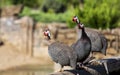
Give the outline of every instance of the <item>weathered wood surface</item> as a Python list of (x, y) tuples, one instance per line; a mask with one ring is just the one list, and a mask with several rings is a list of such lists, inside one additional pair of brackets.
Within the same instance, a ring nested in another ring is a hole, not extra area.
[(84, 66), (84, 69), (76, 70), (64, 70), (63, 72), (59, 72), (48, 74), (51, 75), (120, 75), (120, 57), (116, 58), (111, 58), (99, 60), (96, 61), (98, 62), (107, 64), (108, 72), (109, 72), (108, 74), (103, 64), (95, 64), (97, 65), (93, 64), (88, 66)]

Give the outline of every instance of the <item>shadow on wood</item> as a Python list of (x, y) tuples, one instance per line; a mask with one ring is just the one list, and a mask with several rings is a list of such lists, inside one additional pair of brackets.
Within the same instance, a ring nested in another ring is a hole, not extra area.
[(108, 64), (106, 65), (108, 69), (108, 72), (110, 73), (107, 74), (105, 67), (103, 64), (95, 64), (97, 65), (93, 64), (92, 64), (88, 66), (84, 66), (84, 69), (74, 70), (65, 70), (62, 72), (58, 72), (50, 74), (49, 75), (119, 75), (120, 73), (120, 58), (109, 58), (108, 59), (96, 60), (95, 63), (96, 61), (100, 63), (104, 63)]

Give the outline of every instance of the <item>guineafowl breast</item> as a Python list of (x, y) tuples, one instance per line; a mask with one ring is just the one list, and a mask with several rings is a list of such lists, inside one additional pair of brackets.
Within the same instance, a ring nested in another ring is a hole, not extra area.
[(55, 42), (53, 43), (52, 44), (48, 46), (48, 51), (50, 56), (53, 61), (62, 65), (65, 66), (69, 65), (72, 66), (71, 63), (72, 65), (71, 61), (74, 61), (73, 65), (74, 64), (76, 63), (77, 55), (76, 57), (76, 52), (70, 47), (63, 43), (59, 42)]

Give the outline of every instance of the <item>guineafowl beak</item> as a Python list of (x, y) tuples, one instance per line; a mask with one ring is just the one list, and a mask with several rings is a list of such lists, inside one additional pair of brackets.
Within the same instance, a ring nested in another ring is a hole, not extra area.
[(48, 40), (52, 39), (50, 37), (50, 31), (47, 36), (48, 38)]
[(77, 16), (74, 16), (72, 20), (72, 21), (77, 23), (78, 24), (79, 24), (79, 20)]
[(50, 40), (50, 38), (51, 40), (50, 35), (51, 37), (49, 29), (48, 29), (44, 31), (44, 35), (47, 36), (48, 40)]

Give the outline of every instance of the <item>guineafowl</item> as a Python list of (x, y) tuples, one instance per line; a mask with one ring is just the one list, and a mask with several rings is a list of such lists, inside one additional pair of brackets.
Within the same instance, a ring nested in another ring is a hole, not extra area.
[[(83, 63), (88, 57), (91, 51), (91, 41), (87, 34), (86, 35), (85, 29), (83, 24), (79, 23), (78, 24), (79, 27), (82, 31), (80, 39), (78, 39), (76, 43), (75, 43), (71, 46), (77, 53), (77, 62), (79, 63)], [(73, 19), (74, 23), (75, 22), (78, 20), (78, 18), (77, 20), (75, 16)]]
[[(92, 53), (95, 52), (99, 52), (105, 55), (106, 55), (106, 52), (108, 45), (107, 39), (105, 37), (102, 33), (95, 31), (91, 29), (86, 28), (85, 30), (87, 31), (85, 31), (89, 38), (90, 38), (92, 45), (91, 53), (92, 51)], [(82, 32), (79, 27), (79, 24), (80, 22), (77, 16), (75, 16), (74, 19), (76, 19), (76, 23), (78, 24), (79, 32), (78, 30), (79, 35), (79, 39), (80, 37), (82, 33)]]
[(77, 56), (76, 51), (72, 50), (74, 49), (65, 44), (61, 42), (53, 42), (49, 39), (52, 39), (50, 37), (50, 33), (49, 29), (47, 29), (44, 31), (44, 35), (47, 36), (48, 42), (49, 40), (48, 52), (51, 58), (55, 63), (59, 63), (61, 66), (60, 72), (61, 70), (62, 72), (62, 68), (65, 66), (70, 66), (74, 69), (76, 69), (77, 60)]
[[(77, 23), (79, 29), (81, 29), (82, 26), (83, 29), (81, 31), (81, 36), (78, 41), (70, 46), (73, 47), (74, 50), (75, 48), (79, 50), (81, 48), (76, 48), (76, 43), (78, 44), (80, 43), (77, 43), (79, 41), (80, 42), (80, 40), (83, 36), (83, 30), (85, 30), (84, 34), (85, 32), (87, 36), (88, 35), (87, 39), (88, 38), (91, 38), (87, 41), (91, 41), (91, 46), (90, 44), (91, 48), (91, 52), (100, 52), (104, 54), (105, 56), (106, 54), (106, 52), (108, 44), (107, 40), (104, 35), (95, 31), (91, 30), (86, 30), (84, 29), (84, 25), (81, 25), (81, 24), (77, 16), (74, 16), (73, 21)], [(105, 68), (107, 73), (108, 73), (108, 69), (106, 64), (104, 62), (102, 63), (97, 62), (97, 63), (102, 64), (103, 64)], [(89, 57), (89, 59), (87, 59), (83, 62), (85, 63), (88, 63), (91, 59), (93, 57)], [(86, 45), (85, 43), (84, 46)], [(82, 44), (80, 44), (80, 45), (81, 45)], [(81, 54), (80, 53), (80, 55), (81, 55)]]

